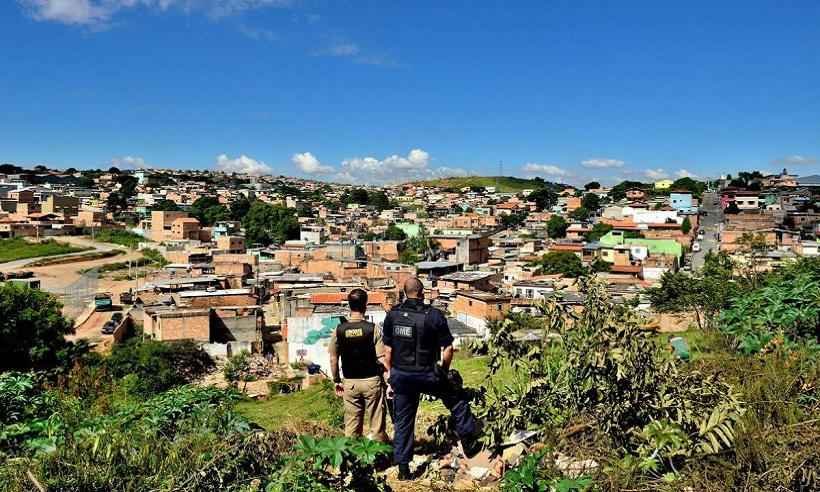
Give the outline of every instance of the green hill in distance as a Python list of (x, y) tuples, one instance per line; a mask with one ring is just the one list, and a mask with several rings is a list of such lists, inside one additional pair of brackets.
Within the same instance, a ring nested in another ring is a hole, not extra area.
[(497, 192), (508, 193), (516, 193), (526, 189), (536, 189), (544, 186), (548, 183), (540, 179), (531, 179), (507, 176), (496, 177), (494, 176), (466, 176), (464, 177), (451, 177), (420, 181), (414, 182), (413, 184), (431, 187), (452, 188), (477, 187), (497, 187)]

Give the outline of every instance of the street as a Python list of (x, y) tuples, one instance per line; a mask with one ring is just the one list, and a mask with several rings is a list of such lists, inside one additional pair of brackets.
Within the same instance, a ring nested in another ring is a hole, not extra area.
[(705, 211), (707, 215), (700, 217), (699, 228), (704, 229), (704, 239), (699, 241), (701, 248), (699, 252), (692, 253), (692, 270), (698, 270), (703, 266), (706, 255), (708, 251), (717, 251), (719, 242), (717, 237), (720, 225), (723, 221), (723, 212), (719, 204), (719, 199), (717, 193), (704, 193), (702, 199), (700, 210)]

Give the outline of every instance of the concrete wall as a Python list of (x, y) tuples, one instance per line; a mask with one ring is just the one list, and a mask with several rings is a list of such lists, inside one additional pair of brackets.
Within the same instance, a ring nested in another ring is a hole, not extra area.
[[(329, 373), (330, 367), (330, 358), (328, 348), (332, 331), (336, 329), (340, 321), (340, 316), (333, 314), (316, 314), (306, 317), (287, 317), (287, 331), (288, 363), (303, 361), (318, 364), (325, 372)], [(368, 320), (382, 326), (386, 314), (382, 311), (367, 312)]]

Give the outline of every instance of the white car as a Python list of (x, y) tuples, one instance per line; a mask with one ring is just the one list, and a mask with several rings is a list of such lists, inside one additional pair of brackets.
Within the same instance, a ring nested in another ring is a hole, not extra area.
[(700, 243), (697, 242), (693, 244), (692, 249), (693, 252), (698, 252), (701, 250), (701, 246)]
[(698, 241), (700, 241), (704, 239), (704, 233), (700, 232), (697, 236)]

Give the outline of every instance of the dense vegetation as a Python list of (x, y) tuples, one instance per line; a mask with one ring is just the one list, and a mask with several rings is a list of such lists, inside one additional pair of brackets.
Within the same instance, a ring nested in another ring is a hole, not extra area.
[(55, 241), (50, 239), (37, 242), (29, 242), (22, 238), (12, 238), (10, 239), (0, 239), (0, 263), (23, 259), (47, 256), (51, 256), (83, 251), (89, 248), (76, 247), (72, 245)]
[(63, 337), (73, 331), (72, 323), (61, 316), (59, 303), (50, 295), (38, 289), (31, 289), (26, 286), (9, 283), (0, 283), (0, 371), (12, 369), (48, 369), (65, 360), (69, 353), (70, 346)]
[[(486, 355), (457, 359), (467, 383), (478, 386), (473, 407), (484, 423), (486, 446), (495, 449), (515, 430), (535, 430), (538, 443), (503, 479), (502, 490), (594, 490), (818, 490), (820, 480), (820, 346), (817, 342), (820, 305), (820, 260), (804, 259), (771, 273), (740, 269), (725, 255), (709, 255), (702, 271), (667, 275), (649, 297), (657, 310), (697, 314), (701, 327), (679, 334), (692, 348), (687, 359), (669, 349), (669, 335), (650, 332), (636, 302), (613, 301), (602, 284), (583, 276), (579, 281), (586, 300), (576, 308), (556, 298), (537, 306), (537, 315), (512, 314), (490, 324), (490, 339), (475, 351)], [(1, 286), (0, 291), (0, 328), (3, 370), (0, 376), (0, 490), (32, 490), (34, 479), (50, 490), (168, 490), (365, 491), (388, 490), (376, 464), (388, 449), (375, 443), (340, 438), (340, 404), (324, 386), (259, 402), (243, 399), (237, 391), (193, 385), (213, 365), (209, 357), (192, 344), (170, 344), (134, 339), (114, 347), (109, 355), (99, 355), (63, 341), (71, 325), (59, 315), (59, 305), (45, 293), (19, 286)], [(429, 449), (450, 439), (447, 420), (428, 402), (422, 402), (420, 421), (431, 423)], [(242, 357), (236, 357), (229, 379), (240, 385), (244, 379)], [(594, 465), (569, 474), (556, 457)], [(519, 337), (521, 330), (541, 332), (542, 338)], [(418, 249), (433, 247), (423, 236)]]
[(299, 238), (300, 227), (294, 210), (278, 205), (273, 205), (260, 201), (254, 201), (242, 221), (247, 242), (251, 245), (256, 244), (266, 246), (276, 243), (281, 244), (287, 240)]
[(143, 236), (124, 229), (114, 229), (106, 228), (95, 231), (94, 238), (96, 241), (120, 245), (133, 249), (137, 248), (140, 242), (149, 242), (149, 240)]

